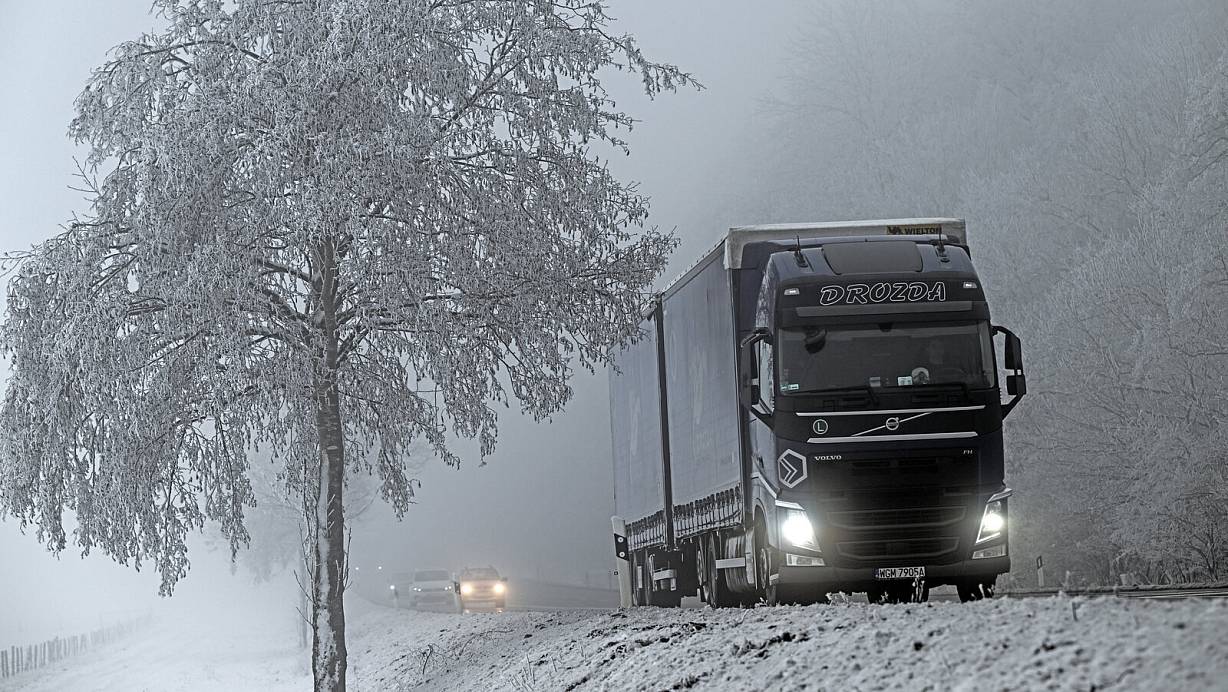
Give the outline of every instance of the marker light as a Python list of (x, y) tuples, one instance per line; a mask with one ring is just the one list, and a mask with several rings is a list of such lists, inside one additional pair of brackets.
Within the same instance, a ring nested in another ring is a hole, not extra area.
[(790, 510), (783, 510), (783, 519), (780, 526), (781, 534), (785, 541), (795, 546), (818, 551), (818, 545), (813, 527), (804, 510)]
[(797, 288), (788, 288), (784, 290), (784, 296), (796, 296), (800, 294), (800, 290)]
[(1000, 537), (1005, 528), (1006, 521), (1005, 508), (1001, 500), (996, 500), (987, 504), (981, 522), (976, 542), (978, 544)]
[(966, 281), (961, 285), (965, 289), (974, 289), (978, 288), (977, 283), (972, 281)]
[(504, 584), (500, 582), (494, 585), (493, 589), (496, 594), (504, 594), (506, 588)]
[(473, 591), (473, 585), (469, 583), (461, 583), (461, 595), (470, 595)]

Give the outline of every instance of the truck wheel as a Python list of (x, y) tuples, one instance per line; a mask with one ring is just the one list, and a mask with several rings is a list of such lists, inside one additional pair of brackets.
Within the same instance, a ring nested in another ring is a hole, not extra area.
[(722, 553), (718, 550), (719, 540), (717, 533), (713, 533), (707, 537), (704, 547), (705, 552), (704, 563), (706, 570), (704, 590), (705, 594), (705, 600), (711, 608), (721, 608), (739, 604), (725, 583), (724, 576), (716, 566), (716, 562)]
[(771, 578), (778, 569), (777, 564), (778, 560), (766, 537), (766, 531), (761, 518), (757, 518), (754, 531), (754, 540), (756, 552), (756, 600), (760, 599), (768, 605), (773, 606), (786, 602), (781, 600), (782, 590), (778, 584), (773, 583)]

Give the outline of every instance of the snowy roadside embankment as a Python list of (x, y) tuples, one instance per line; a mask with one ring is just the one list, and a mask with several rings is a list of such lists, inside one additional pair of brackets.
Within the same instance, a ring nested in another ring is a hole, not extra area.
[(942, 603), (883, 606), (861, 604), (740, 610), (634, 609), (624, 612), (519, 613), (460, 615), (386, 611), (369, 613), (354, 623), (349, 644), (352, 687), (358, 690), (437, 690), (704, 689), (839, 690), (918, 689), (1228, 690), (1228, 601), (1149, 602), (1123, 599), (1062, 597), (1045, 599), (1004, 599), (970, 604)]

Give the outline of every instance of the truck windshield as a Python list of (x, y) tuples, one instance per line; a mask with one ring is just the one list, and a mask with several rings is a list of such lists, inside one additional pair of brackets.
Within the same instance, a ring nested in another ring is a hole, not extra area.
[(779, 389), (782, 394), (789, 395), (853, 388), (899, 388), (929, 385), (958, 384), (972, 389), (993, 387), (995, 372), (990, 328), (986, 322), (953, 322), (949, 323), (895, 323), (781, 330), (778, 336)]

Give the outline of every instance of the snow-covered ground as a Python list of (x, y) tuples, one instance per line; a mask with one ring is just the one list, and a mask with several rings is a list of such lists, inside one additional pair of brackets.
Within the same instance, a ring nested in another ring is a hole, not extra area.
[[(460, 615), (389, 610), (353, 598), (348, 604), (351, 691), (424, 690), (842, 690), (1228, 690), (1228, 601), (1164, 601), (1059, 597), (982, 602), (875, 606), (864, 604), (712, 611), (701, 609), (541, 612)], [(311, 687), (306, 652), (295, 647), (292, 627), (225, 626), (225, 618), (190, 625), (163, 618), (130, 640), (21, 678), (17, 690), (307, 690)]]
[(383, 612), (369, 614), (351, 640), (353, 688), (364, 690), (589, 690), (707, 689), (720, 690), (995, 690), (1044, 689), (1071, 690), (1228, 690), (1228, 603), (1221, 601), (1150, 602), (1110, 598), (1059, 598), (880, 606), (861, 604), (720, 611), (643, 609), (620, 612), (513, 613), (468, 616)]
[[(254, 585), (248, 577), (203, 571), (173, 597), (151, 604), (148, 623), (129, 635), (88, 652), (0, 682), (0, 692), (14, 690), (46, 692), (105, 691), (144, 691), (171, 692), (205, 690), (266, 690), (274, 692), (311, 690), (310, 662), (297, 644), (297, 614), (293, 608), (295, 586), (289, 577)], [(361, 602), (352, 609), (356, 618), (364, 613)]]

